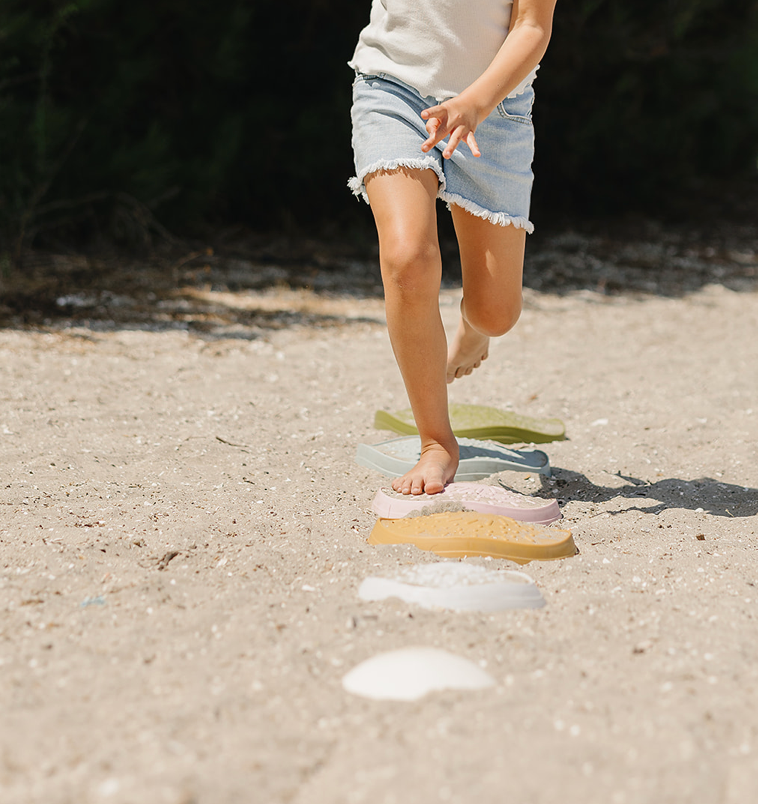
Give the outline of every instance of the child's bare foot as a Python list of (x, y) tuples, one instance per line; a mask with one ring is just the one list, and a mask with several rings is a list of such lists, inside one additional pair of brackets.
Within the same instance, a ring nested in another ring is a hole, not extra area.
[(445, 485), (453, 480), (458, 466), (459, 456), (457, 441), (453, 440), (449, 448), (437, 443), (432, 444), (422, 450), (420, 460), (413, 469), (401, 477), (392, 481), (392, 489), (403, 494), (434, 494), (439, 493), (444, 489)]
[(457, 330), (452, 340), (448, 351), (447, 374), (446, 373), (447, 383), (452, 383), (454, 379), (467, 375), (480, 366), (482, 361), (488, 357), (489, 337), (483, 335), (475, 330), (461, 317)]

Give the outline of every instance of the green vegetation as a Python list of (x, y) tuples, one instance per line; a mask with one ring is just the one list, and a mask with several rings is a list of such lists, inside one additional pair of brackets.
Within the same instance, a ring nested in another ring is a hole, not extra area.
[[(205, 227), (242, 222), (254, 229), (296, 222), (307, 230), (360, 211), (344, 186), (351, 169), (349, 114), (351, 76), (346, 64), (370, 5), (342, 0), (202, 0), (123, 3), (118, 0), (5, 0), (0, 7), (0, 236), (7, 249), (52, 238), (73, 241), (101, 237), (133, 244), (167, 228), (187, 234)], [(601, 210), (649, 209), (701, 182), (754, 176), (758, 154), (758, 4), (717, 0), (586, 0), (559, 4), (553, 42), (538, 82), (537, 135), (539, 140), (537, 202), (588, 215)]]

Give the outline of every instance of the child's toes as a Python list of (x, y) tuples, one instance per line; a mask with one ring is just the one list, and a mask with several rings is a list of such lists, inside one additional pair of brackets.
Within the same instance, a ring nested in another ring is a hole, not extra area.
[(436, 494), (442, 492), (444, 488), (444, 484), (436, 479), (431, 479), (425, 484), (424, 489), (425, 493), (430, 494)]

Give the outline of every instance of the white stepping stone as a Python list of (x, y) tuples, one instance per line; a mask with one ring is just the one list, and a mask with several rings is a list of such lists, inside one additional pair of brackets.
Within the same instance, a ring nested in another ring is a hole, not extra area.
[(527, 574), (516, 571), (496, 571), (463, 562), (438, 562), (427, 564), (418, 564), (402, 570), (392, 578), (370, 577), (363, 581), (358, 592), (359, 597), (366, 601), (377, 601), (395, 597), (410, 603), (415, 603), (427, 609), (442, 608), (457, 611), (470, 611), (491, 612), (519, 608), (526, 609), (543, 607), (546, 603), (537, 586)]
[(343, 686), (346, 691), (356, 695), (377, 700), (414, 701), (431, 692), (446, 690), (476, 690), (491, 687), (495, 682), (491, 676), (471, 661), (439, 649), (422, 647), (412, 647), (379, 654), (358, 665), (343, 677)]

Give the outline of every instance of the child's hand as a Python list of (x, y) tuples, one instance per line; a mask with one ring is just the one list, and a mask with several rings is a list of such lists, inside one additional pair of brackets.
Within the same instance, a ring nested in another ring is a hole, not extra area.
[(422, 119), (427, 120), (426, 129), (430, 136), (421, 146), (423, 152), (427, 152), (438, 143), (449, 136), (448, 142), (443, 152), (443, 157), (449, 160), (459, 143), (465, 142), (474, 156), (478, 158), (481, 154), (475, 138), (475, 131), (479, 121), (476, 113), (471, 106), (460, 102), (459, 98), (454, 98), (441, 104), (428, 108), (421, 112)]

